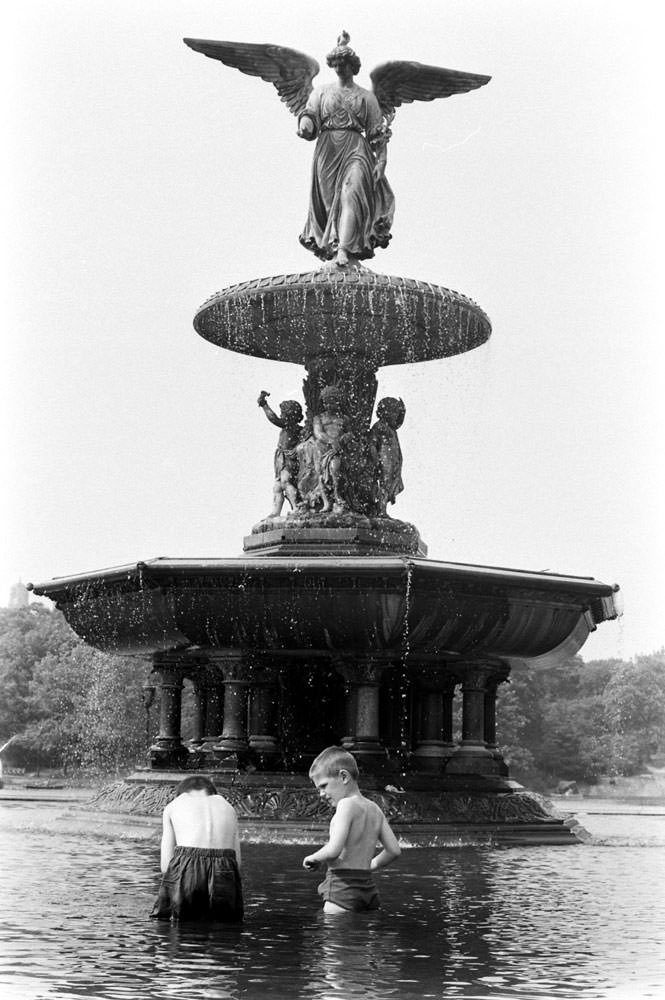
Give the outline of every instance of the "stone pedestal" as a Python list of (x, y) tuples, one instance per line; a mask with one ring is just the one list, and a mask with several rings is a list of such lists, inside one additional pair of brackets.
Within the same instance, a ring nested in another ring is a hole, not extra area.
[(224, 690), (222, 674), (207, 662), (205, 669), (200, 672), (198, 681), (204, 691), (204, 698), (205, 712), (203, 724), (203, 738), (199, 749), (199, 753), (207, 768), (216, 766), (217, 758), (214, 748), (221, 738), (223, 723)]
[(246, 536), (243, 543), (245, 552), (258, 556), (305, 556), (309, 555), (370, 556), (388, 552), (425, 557), (427, 548), (414, 525), (389, 517), (370, 517), (353, 513), (340, 514), (328, 513), (290, 513), (286, 516), (268, 517), (254, 526), (250, 535)]
[(149, 758), (153, 767), (165, 769), (182, 766), (188, 754), (181, 740), (181, 703), (184, 671), (188, 660), (180, 653), (154, 653), (153, 658), (153, 672), (157, 677), (160, 696), (159, 730), (155, 743), (149, 748)]
[(218, 767), (223, 770), (236, 770), (249, 761), (249, 746), (247, 724), (249, 669), (240, 650), (210, 650), (209, 659), (215, 669), (222, 673), (224, 689), (224, 702), (223, 725), (221, 737), (213, 748), (218, 760)]
[(418, 683), (417, 714), (417, 730), (415, 747), (413, 753), (413, 761), (416, 769), (435, 773), (442, 771), (455, 751), (455, 745), (452, 738), (452, 721), (454, 690), (457, 681), (445, 664), (426, 663), (413, 667), (412, 672)]
[(381, 743), (379, 725), (379, 688), (381, 675), (390, 662), (377, 656), (358, 659), (345, 659), (336, 663), (336, 668), (343, 676), (347, 686), (347, 723), (352, 727), (343, 740), (343, 746), (357, 758), (359, 765), (371, 769), (385, 765), (387, 757), (385, 748)]
[(255, 658), (251, 664), (249, 673), (251, 684), (249, 716), (249, 735), (248, 742), (254, 760), (260, 768), (270, 770), (276, 767), (279, 756), (279, 747), (276, 732), (277, 692), (277, 667), (265, 659)]
[(500, 766), (493, 753), (487, 746), (485, 734), (487, 685), (496, 668), (493, 664), (456, 664), (455, 668), (462, 681), (463, 708), (462, 741), (450, 759), (446, 767), (446, 775), (460, 774), (499, 775)]
[(508, 777), (509, 769), (497, 746), (496, 737), (496, 703), (498, 686), (508, 680), (510, 671), (508, 667), (494, 671), (487, 679), (485, 698), (485, 739), (487, 748), (492, 754), (497, 764), (499, 774)]
[(187, 673), (191, 683), (193, 698), (192, 727), (192, 735), (189, 741), (190, 747), (195, 751), (199, 751), (203, 746), (206, 733), (207, 697), (208, 691), (205, 665), (201, 662), (194, 660)]

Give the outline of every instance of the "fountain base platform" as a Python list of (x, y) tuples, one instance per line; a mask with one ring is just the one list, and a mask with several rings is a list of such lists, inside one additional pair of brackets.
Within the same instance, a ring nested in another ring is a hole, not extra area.
[[(511, 780), (497, 777), (466, 776), (432, 777), (423, 775), (406, 777), (401, 785), (383, 787), (369, 776), (363, 783), (363, 792), (381, 807), (403, 845), (415, 847), (441, 847), (480, 844), (491, 846), (515, 844), (574, 844), (582, 842), (584, 833), (575, 823), (554, 814), (545, 800)], [(242, 774), (211, 771), (204, 773), (213, 779), (220, 793), (232, 803), (238, 815), (243, 839), (250, 842), (315, 844), (324, 838), (332, 812), (313, 792), (311, 783), (304, 775), (285, 773)], [(183, 777), (182, 771), (150, 771), (136, 771), (126, 779), (104, 787), (85, 807), (97, 811), (136, 816), (159, 817)]]
[(286, 516), (270, 516), (255, 525), (250, 535), (245, 537), (243, 546), (246, 553), (257, 555), (305, 556), (311, 555), (368, 556), (389, 553), (409, 556), (426, 557), (427, 548), (414, 525), (391, 517), (369, 517), (353, 513), (342, 514), (308, 513), (297, 512)]

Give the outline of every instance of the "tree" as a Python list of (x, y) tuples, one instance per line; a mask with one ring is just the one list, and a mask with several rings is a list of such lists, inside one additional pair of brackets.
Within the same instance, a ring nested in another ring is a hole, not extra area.
[(606, 725), (615, 738), (610, 762), (616, 774), (635, 773), (641, 769), (654, 754), (662, 752), (665, 748), (665, 650), (648, 656), (639, 656), (633, 661), (622, 663), (607, 683), (603, 695)]
[(142, 686), (149, 668), (142, 660), (105, 654), (83, 643), (67, 625), (62, 613), (32, 604), (28, 609), (4, 609), (0, 614), (0, 676), (4, 697), (0, 703), (0, 736), (18, 733), (17, 747), (27, 765), (82, 766), (99, 770), (116, 769), (132, 764), (146, 750), (145, 713), (142, 700)]
[(529, 746), (528, 730), (533, 721), (533, 714), (530, 715), (529, 708), (535, 709), (533, 703), (533, 692), (529, 687), (527, 672), (525, 667), (515, 667), (512, 672), (509, 683), (501, 684), (498, 689), (496, 714), (497, 732), (497, 744), (512, 773), (526, 776), (533, 771), (535, 761), (533, 753)]
[(32, 721), (30, 686), (36, 664), (49, 653), (58, 653), (61, 649), (69, 648), (78, 641), (61, 614), (40, 604), (32, 604), (26, 608), (0, 610), (0, 736), (6, 738), (21, 731)]

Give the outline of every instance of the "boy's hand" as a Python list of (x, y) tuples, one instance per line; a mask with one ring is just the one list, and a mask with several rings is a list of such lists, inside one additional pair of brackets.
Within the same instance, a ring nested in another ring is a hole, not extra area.
[(303, 861), (303, 867), (310, 871), (314, 871), (320, 868), (321, 862), (317, 860), (312, 856), (306, 856)]

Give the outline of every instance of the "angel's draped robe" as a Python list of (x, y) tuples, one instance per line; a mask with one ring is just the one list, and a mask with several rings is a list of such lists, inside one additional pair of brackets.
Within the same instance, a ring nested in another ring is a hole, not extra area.
[(316, 127), (317, 143), (313, 160), (311, 196), (308, 217), (299, 241), (323, 260), (333, 259), (339, 245), (340, 196), (345, 181), (351, 177), (350, 188), (346, 191), (351, 195), (353, 223), (351, 239), (345, 244), (345, 250), (359, 259), (372, 258), (376, 247), (386, 247), (391, 237), (390, 230), (394, 212), (394, 195), (386, 179), (374, 180), (373, 172), (376, 161), (371, 147), (385, 141), (382, 116), (377, 99), (372, 92), (355, 85), (348, 90), (331, 83), (314, 89), (302, 115), (311, 119)]

